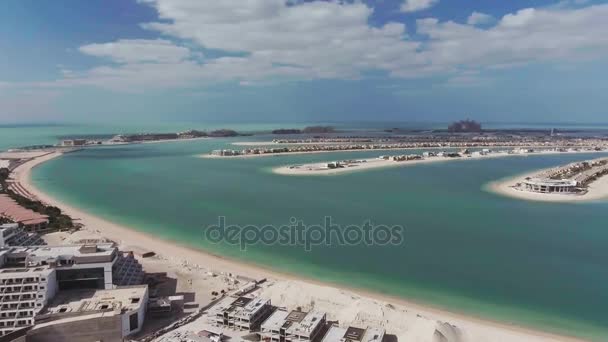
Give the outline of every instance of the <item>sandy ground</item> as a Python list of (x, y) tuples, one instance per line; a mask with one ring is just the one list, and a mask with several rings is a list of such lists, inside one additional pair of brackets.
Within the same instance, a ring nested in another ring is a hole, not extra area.
[(549, 194), (537, 193), (519, 190), (513, 187), (516, 184), (524, 181), (528, 177), (534, 177), (545, 170), (538, 170), (536, 171), (492, 182), (485, 186), (485, 190), (509, 197), (532, 201), (559, 202), (587, 202), (608, 200), (608, 176), (601, 177), (590, 184), (586, 193), (582, 194)]
[(605, 151), (598, 152), (590, 151), (561, 152), (553, 151), (540, 151), (538, 152), (523, 154), (511, 154), (500, 152), (491, 153), (486, 155), (472, 155), (465, 157), (458, 157), (454, 158), (444, 157), (429, 157), (417, 160), (394, 162), (396, 161), (373, 158), (363, 159), (364, 163), (351, 164), (348, 167), (332, 169), (326, 167), (328, 162), (281, 166), (273, 169), (272, 171), (277, 174), (286, 175), (309, 176), (314, 175), (336, 175), (355, 171), (359, 171), (380, 168), (403, 166), (409, 166), (421, 164), (454, 161), (461, 161), (508, 157), (523, 157), (539, 155), (560, 154), (595, 153), (607, 152)]
[[(25, 163), (16, 169), (13, 176), (30, 192), (47, 204), (56, 205), (83, 225), (83, 230), (71, 236), (60, 232), (48, 239), (65, 242), (85, 238), (105, 237), (118, 243), (120, 247), (135, 246), (156, 252), (158, 256), (151, 259), (140, 259), (147, 271), (162, 271), (175, 275), (182, 284), (177, 285), (179, 289), (195, 292), (200, 298), (197, 302), (204, 302), (212, 289), (235, 288), (233, 282), (235, 274), (257, 279), (265, 277), (272, 283), (263, 289), (262, 295), (271, 298), (274, 304), (293, 308), (297, 306), (309, 307), (313, 304), (345, 322), (353, 322), (360, 326), (369, 325), (379, 325), (387, 328), (387, 333), (397, 335), (400, 341), (467, 341), (476, 342), (499, 341), (579, 341), (574, 339), (531, 330), (508, 324), (485, 320), (422, 305), (401, 299), (356, 289), (340, 289), (314, 281), (272, 271), (263, 267), (231, 260), (178, 245), (96, 217), (59, 201), (38, 190), (29, 182), (31, 169), (48, 160), (58, 157), (62, 153), (52, 153)], [(436, 329), (448, 329), (447, 334), (457, 334), (445, 340), (437, 340), (435, 333)]]

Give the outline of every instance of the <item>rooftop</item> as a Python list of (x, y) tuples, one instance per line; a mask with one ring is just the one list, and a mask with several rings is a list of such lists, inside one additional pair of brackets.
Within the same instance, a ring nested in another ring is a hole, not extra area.
[(365, 329), (354, 327), (344, 327), (332, 326), (328, 331), (321, 342), (343, 342), (347, 341), (360, 342), (381, 342), (385, 334), (385, 330), (382, 328), (375, 328), (369, 327)]
[(577, 186), (577, 182), (575, 180), (567, 179), (562, 179), (538, 178), (532, 178), (523, 182), (527, 184), (542, 186)]
[(313, 311), (306, 313), (294, 311), (298, 313), (300, 317), (304, 315), (299, 321), (295, 322), (285, 331), (289, 334), (303, 335), (307, 335), (313, 332), (313, 331), (323, 319), (326, 315), (326, 313), (318, 311)]
[(38, 223), (48, 222), (48, 216), (41, 214), (25, 208), (21, 206), (15, 201), (6, 194), (0, 194), (0, 215), (7, 217), (16, 222), (20, 222), (28, 224), (40, 224)]
[(269, 318), (264, 321), (261, 327), (265, 330), (278, 330), (281, 328), (289, 314), (287, 311), (279, 309), (278, 309), (274, 311), (274, 312)]
[(119, 312), (136, 310), (143, 304), (147, 291), (147, 285), (139, 285), (135, 286), (121, 287), (109, 290), (82, 290), (60, 291), (46, 308), (42, 314), (85, 314), (106, 311), (115, 311)]
[(0, 269), (0, 278), (14, 278), (16, 275), (19, 278), (27, 276), (48, 275), (54, 271), (48, 266), (37, 266), (39, 267), (15, 268), (4, 268)]

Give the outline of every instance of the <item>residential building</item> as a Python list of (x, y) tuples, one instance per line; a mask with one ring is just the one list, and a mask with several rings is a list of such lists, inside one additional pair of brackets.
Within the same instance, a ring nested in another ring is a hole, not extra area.
[(382, 328), (377, 328), (369, 327), (365, 329), (354, 327), (347, 327), (331, 326), (323, 338), (321, 342), (382, 342), (385, 335), (385, 330)]
[(33, 232), (43, 231), (47, 229), (49, 220), (47, 215), (43, 215), (21, 206), (6, 194), (0, 194), (0, 216), (8, 219), (18, 224), (28, 231)]
[(326, 313), (317, 311), (306, 312), (300, 311), (292, 311), (288, 313), (284, 310), (278, 309), (262, 324), (260, 333), (262, 340), (266, 341), (289, 342), (303, 341), (308, 342), (314, 342), (320, 340), (325, 329), (326, 325)]
[(227, 297), (212, 308), (209, 312), (209, 316), (212, 323), (222, 326), (233, 327), (241, 330), (256, 331), (262, 323), (272, 312), (271, 300), (258, 297), (254, 298), (246, 297)]

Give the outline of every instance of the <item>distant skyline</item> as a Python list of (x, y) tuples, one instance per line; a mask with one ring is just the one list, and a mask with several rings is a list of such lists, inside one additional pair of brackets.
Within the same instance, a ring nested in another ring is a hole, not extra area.
[(445, 122), (469, 117), (484, 122), (608, 122), (608, 0), (516, 0), (454, 1), (442, 0), (311, 1), (299, 0), (130, 0), (54, 1), (8, 0), (1, 4), (0, 22), (0, 123), (39, 122), (164, 122), (168, 121), (265, 122), (366, 121)]

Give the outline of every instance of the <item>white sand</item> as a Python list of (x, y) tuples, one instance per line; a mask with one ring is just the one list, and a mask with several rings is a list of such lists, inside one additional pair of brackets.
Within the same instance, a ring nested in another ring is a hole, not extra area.
[(484, 188), (489, 191), (502, 195), (515, 198), (532, 201), (559, 202), (586, 202), (608, 200), (608, 176), (601, 177), (589, 185), (586, 193), (580, 194), (549, 194), (532, 192), (519, 190), (513, 187), (515, 184), (523, 182), (528, 177), (533, 177), (545, 170), (538, 170), (536, 171), (500, 180), (487, 184)]
[[(206, 274), (209, 269), (217, 273), (227, 272), (259, 279), (264, 277), (278, 281), (264, 290), (264, 295), (271, 298), (276, 305), (295, 306), (305, 306), (312, 303), (343, 321), (362, 322), (386, 327), (389, 333), (398, 335), (400, 341), (438, 341), (434, 335), (437, 328), (447, 330), (447, 334), (456, 331), (462, 337), (448, 340), (477, 342), (500, 341), (543, 342), (554, 341), (579, 341), (576, 339), (558, 336), (491, 321), (479, 319), (426, 306), (400, 299), (360, 290), (346, 290), (324, 285), (314, 281), (272, 271), (262, 267), (226, 259), (198, 250), (190, 249), (108, 221), (92, 215), (59, 201), (36, 189), (30, 182), (30, 172), (33, 167), (62, 154), (54, 153), (27, 162), (16, 169), (14, 176), (27, 190), (48, 204), (58, 206), (66, 213), (84, 225), (83, 231), (79, 233), (78, 238), (103, 236), (117, 242), (121, 246), (136, 246), (156, 252), (160, 257), (154, 261), (154, 271), (188, 272), (186, 276), (193, 280), (192, 290), (216, 288), (222, 284), (207, 285), (207, 281), (215, 281)], [(439, 322), (450, 322), (456, 329), (443, 325)], [(144, 262), (144, 267), (148, 268), (150, 263)]]
[(272, 170), (275, 174), (305, 176), (318, 175), (333, 175), (379, 168), (403, 166), (409, 166), (423, 164), (440, 162), (473, 160), (508, 157), (523, 157), (539, 155), (562, 154), (591, 153), (599, 153), (592, 151), (578, 151), (568, 152), (546, 151), (523, 154), (511, 154), (499, 152), (492, 153), (485, 155), (472, 155), (464, 157), (457, 157), (453, 158), (445, 157), (427, 157), (419, 160), (401, 161), (397, 162), (392, 160), (387, 160), (375, 158), (363, 159), (365, 163), (350, 164), (348, 167), (331, 169), (326, 167), (328, 162), (293, 165), (289, 165), (277, 167)]

